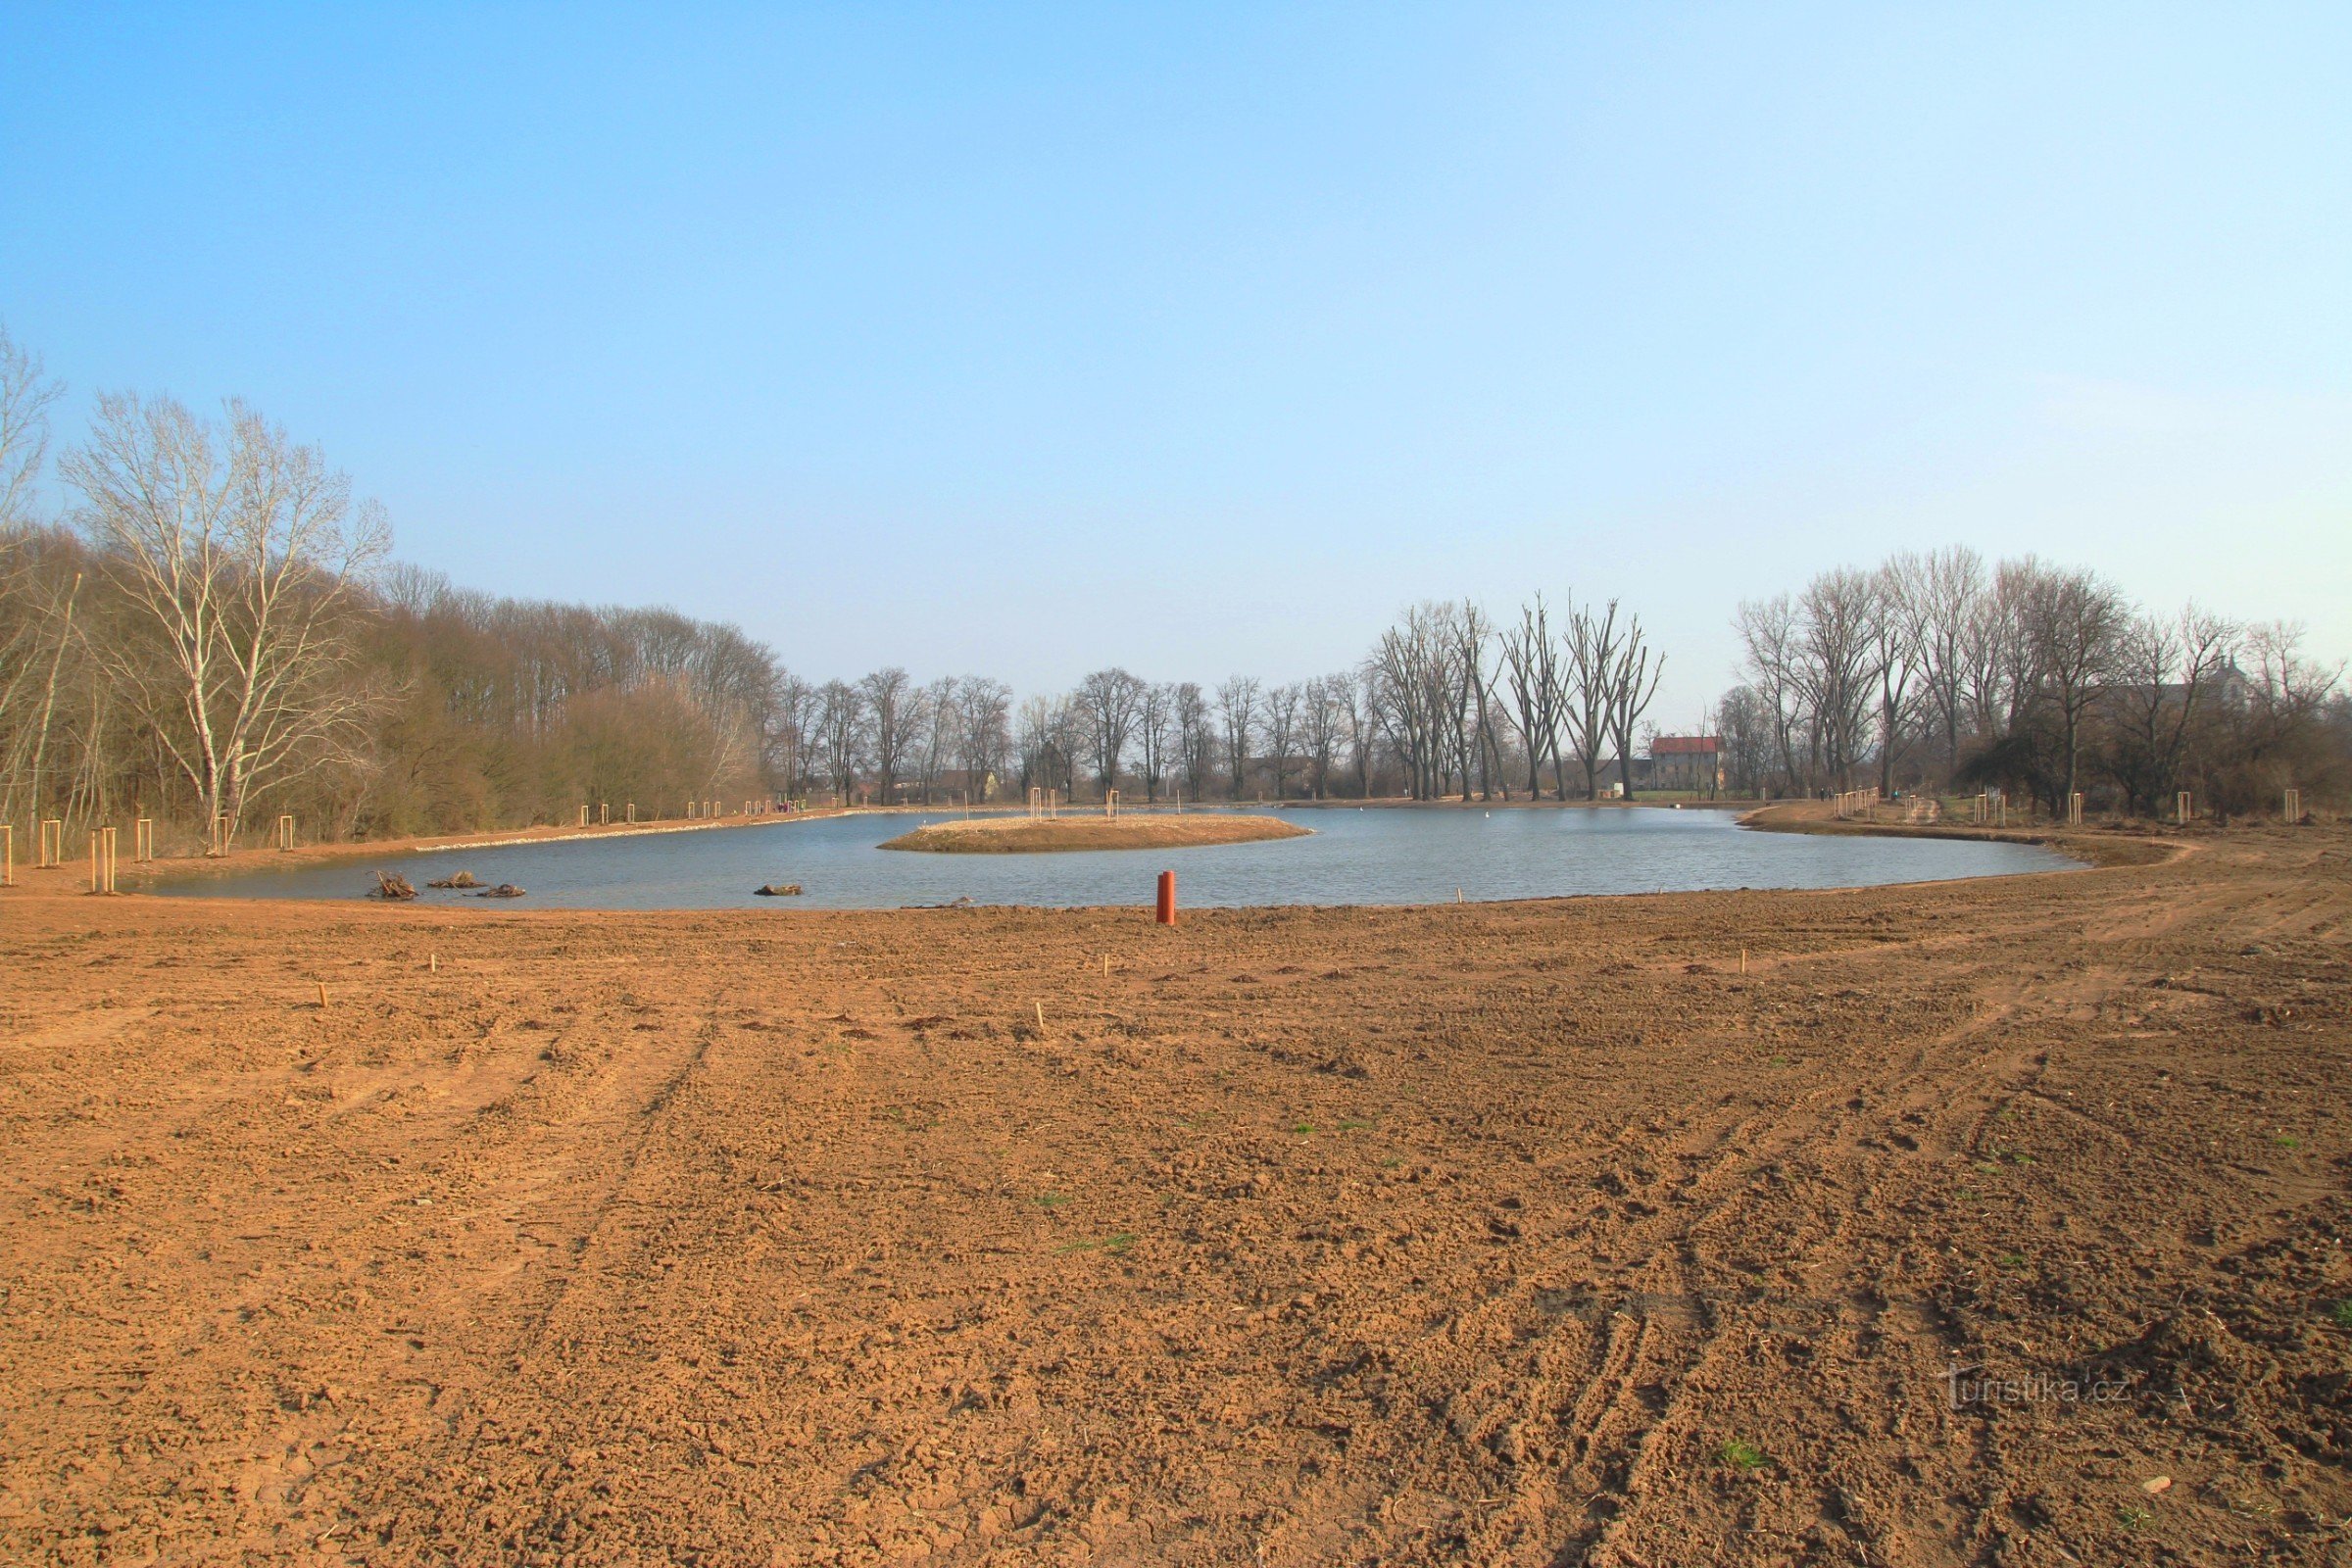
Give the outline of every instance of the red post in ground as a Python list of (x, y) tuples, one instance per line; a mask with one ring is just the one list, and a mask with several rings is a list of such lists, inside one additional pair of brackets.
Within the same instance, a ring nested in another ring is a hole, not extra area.
[(1176, 875), (1171, 869), (1159, 873), (1157, 883), (1157, 900), (1155, 920), (1159, 925), (1172, 926), (1176, 924)]

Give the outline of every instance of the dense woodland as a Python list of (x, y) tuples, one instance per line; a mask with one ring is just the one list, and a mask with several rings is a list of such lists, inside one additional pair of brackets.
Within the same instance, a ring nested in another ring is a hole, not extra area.
[[(239, 403), (206, 418), (171, 400), (101, 395), (82, 437), (52, 451), (59, 386), (0, 330), (0, 817), (25, 836), (44, 817), (81, 826), (154, 816), (168, 846), (199, 846), (216, 818), (248, 832), (287, 811), (313, 836), (355, 838), (571, 820), (583, 802), (675, 817), (693, 801), (1022, 801), (1032, 787), (1085, 800), (1116, 787), (1128, 801), (1337, 797), (1592, 798), (1630, 778), (1638, 790), (1664, 656), (1619, 603), (1534, 598), (1504, 622), (1470, 602), (1408, 609), (1353, 667), (1303, 681), (1155, 682), (1106, 667), (1066, 693), (1025, 697), (982, 674), (919, 680), (901, 668), (814, 681), (734, 627), (657, 611), (499, 600), (391, 561), (387, 522), (320, 455)], [(2076, 788), (2105, 808), (2157, 813), (2183, 788), (2223, 812), (2256, 809), (2289, 782), (2333, 801), (2352, 783), (2352, 723), (2338, 675), (2301, 655), (2293, 629), (2138, 611), (2092, 573), (2027, 561), (1992, 566), (1958, 549), (1818, 577), (1800, 594), (1741, 606), (1742, 678), (1718, 708), (1727, 794), (1807, 794), (1873, 781), (1886, 790), (1997, 788), (2054, 808)]]

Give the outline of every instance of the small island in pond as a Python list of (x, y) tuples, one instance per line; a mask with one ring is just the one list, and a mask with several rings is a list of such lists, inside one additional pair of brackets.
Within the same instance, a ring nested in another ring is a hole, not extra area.
[(987, 854), (1188, 848), (1306, 836), (1311, 830), (1270, 815), (1163, 815), (980, 818), (934, 823), (884, 842), (881, 849), (939, 853)]

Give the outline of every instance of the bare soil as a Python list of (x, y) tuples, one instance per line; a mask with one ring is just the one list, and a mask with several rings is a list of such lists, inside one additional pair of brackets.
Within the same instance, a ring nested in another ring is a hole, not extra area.
[(1358, 910), (1086, 911), (598, 913), (75, 897), (56, 872), (0, 898), (0, 1558), (11, 1562), (1575, 1564), (2342, 1564), (2352, 1504), (2349, 1308), (2352, 834), (2336, 828), (2206, 834), (2158, 862), (1965, 884)]
[(1019, 853), (1188, 848), (1306, 836), (1311, 830), (1277, 817), (1254, 814), (1142, 814), (1116, 817), (1094, 816), (975, 818), (931, 824), (884, 842), (881, 849), (956, 854)]

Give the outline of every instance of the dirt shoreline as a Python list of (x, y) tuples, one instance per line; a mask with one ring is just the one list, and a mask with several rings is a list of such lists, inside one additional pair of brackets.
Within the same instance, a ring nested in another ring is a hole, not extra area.
[(1476, 1564), (2332, 1562), (2352, 1508), (2351, 1293), (2351, 831), (2242, 828), (2078, 873), (1829, 892), (1706, 893), (1398, 908), (1190, 911), (1169, 931), (1139, 909), (603, 913), (73, 896), (70, 867), (0, 898), (0, 1558), (24, 1561), (1029, 1563)]

